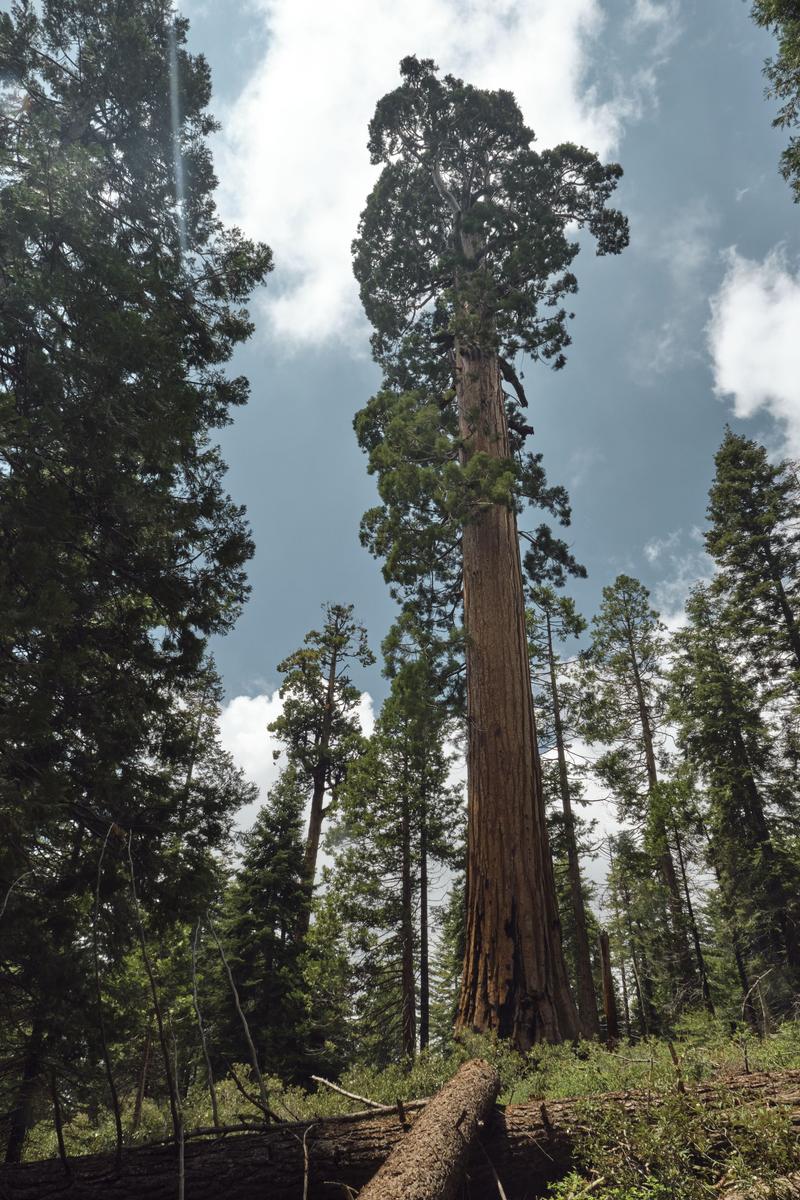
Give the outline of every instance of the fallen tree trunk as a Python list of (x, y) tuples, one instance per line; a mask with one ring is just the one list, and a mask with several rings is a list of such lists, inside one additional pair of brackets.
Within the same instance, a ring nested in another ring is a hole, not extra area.
[[(188, 1200), (302, 1200), (305, 1175), (304, 1139), (308, 1158), (308, 1200), (345, 1200), (347, 1187), (358, 1192), (372, 1177), (420, 1116), (421, 1109), (407, 1105), (404, 1109), (274, 1126), (264, 1131), (188, 1141), (185, 1150), (185, 1194)], [(563, 1177), (573, 1164), (576, 1135), (585, 1131), (585, 1106), (616, 1103), (633, 1114), (659, 1105), (661, 1094), (638, 1091), (554, 1101), (533, 1101), (494, 1110), (467, 1164), (471, 1198), (498, 1197), (493, 1169), (498, 1173), (509, 1200), (543, 1195), (548, 1183)], [(71, 1159), (73, 1179), (70, 1185), (58, 1158), (0, 1169), (0, 1198), (6, 1200), (173, 1200), (177, 1193), (178, 1160), (176, 1146), (160, 1144), (125, 1150), (122, 1175), (114, 1175), (114, 1155), (90, 1156)], [(788, 1109), (800, 1128), (800, 1070), (776, 1073), (744, 1075), (687, 1089), (688, 1095), (712, 1106), (730, 1093), (737, 1102), (780, 1105)]]
[(456, 1074), (425, 1107), (406, 1136), (392, 1152), (361, 1194), (362, 1200), (452, 1200), (460, 1188), (470, 1151), (482, 1123), (489, 1117), (500, 1089), (500, 1080), (496, 1069), (480, 1059), (463, 1064)]

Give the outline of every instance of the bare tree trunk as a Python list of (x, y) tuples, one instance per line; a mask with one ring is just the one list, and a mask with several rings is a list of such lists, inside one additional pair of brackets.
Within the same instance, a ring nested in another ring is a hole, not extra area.
[(500, 1080), (496, 1070), (486, 1062), (475, 1060), (462, 1065), (456, 1074), (427, 1105), (401, 1143), (394, 1149), (378, 1172), (360, 1194), (361, 1200), (452, 1200), (460, 1189), (472, 1144), (478, 1133), (480, 1124), (489, 1116), (500, 1088)]
[(416, 1047), (414, 943), (412, 867), (411, 860), (411, 835), (408, 791), (405, 785), (402, 790), (401, 807), (402, 874), (401, 883), (401, 938), (402, 958), (401, 969), (402, 991), (402, 1049), (404, 1057), (410, 1060), (415, 1057)]
[(429, 916), (428, 893), (428, 838), (426, 801), (424, 801), (420, 831), (420, 975), (419, 998), (419, 1038), (420, 1050), (424, 1050), (429, 1046), (430, 1030), (430, 988), (429, 935), (428, 922)]
[(44, 1027), (40, 1021), (35, 1019), (31, 1031), (26, 1040), (23, 1054), (21, 1078), (14, 1105), (9, 1116), (8, 1135), (6, 1146), (5, 1162), (9, 1164), (20, 1163), (27, 1133), (31, 1120), (32, 1107), (41, 1071), (41, 1058), (44, 1040)]
[[(666, 826), (662, 818), (655, 821), (655, 829), (661, 842), (659, 861), (662, 876), (667, 889), (673, 937), (680, 981), (688, 988), (692, 988), (695, 981), (685, 926), (681, 895), (674, 863), (668, 841)], [(646, 701), (630, 622), (626, 622), (630, 655), (639, 712), (649, 789), (651, 794), (655, 791), (658, 781), (651, 722)]]
[(298, 939), (302, 941), (308, 932), (322, 828), (326, 810), (324, 804), (329, 764), (328, 759), (334, 707), (338, 653), (335, 645), (332, 649), (326, 688), (326, 703), (319, 743), (317, 760), (313, 773), (313, 788), (304, 856), (303, 873), (305, 882), (306, 902), (298, 915), (297, 930)]
[(577, 1001), (581, 1032), (586, 1038), (600, 1037), (600, 1032), (582, 883), (568, 773), (550, 616), (548, 611), (546, 619), (549, 671), (552, 697), (560, 789), (566, 841), (571, 902), (575, 925), (575, 961)]
[[(569, 989), (546, 825), (531, 694), (522, 579), (516, 518), (512, 507), (488, 503), (482, 513), (463, 528), (463, 580), (466, 639), (468, 748), (468, 818), (466, 948), (456, 1028), (498, 1033), (523, 1051), (538, 1041), (558, 1042), (578, 1034), (577, 1012)], [(508, 459), (510, 452), (498, 357), (456, 347), (456, 375), (460, 430), (465, 461), (478, 452), (495, 459)]]
[(71, 1170), (64, 1140), (62, 1111), (58, 1088), (58, 1080), (55, 1070), (51, 1069), (50, 1075), (51, 1093), (53, 1105), (53, 1115), (60, 1160), (67, 1178), (71, 1178)]
[(132, 1121), (131, 1133), (135, 1134), (139, 1128), (150, 1063), (152, 1040), (152, 1027), (148, 1027), (143, 1046), (140, 1073)]
[(628, 994), (627, 976), (624, 958), (620, 958), (620, 969), (624, 1016), (625, 1020), (626, 1035), (629, 1042), (631, 1038), (631, 1024)]
[(611, 964), (609, 937), (607, 931), (602, 930), (599, 935), (599, 943), (603, 989), (603, 1003), (606, 1027), (606, 1041), (609, 1049), (613, 1049), (619, 1043), (620, 1037), (617, 1007)]
[(704, 956), (691, 898), (681, 840), (677, 826), (673, 825), (673, 830), (686, 903), (686, 910), (690, 929), (693, 941), (698, 971), (701, 982), (701, 990), (704, 1003), (707, 1010), (711, 1016), (715, 1016), (715, 1009), (712, 998)]

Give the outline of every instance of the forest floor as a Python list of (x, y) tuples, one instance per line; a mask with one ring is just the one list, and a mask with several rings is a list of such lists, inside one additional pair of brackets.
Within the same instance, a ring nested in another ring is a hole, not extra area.
[[(353, 1065), (336, 1080), (339, 1087), (385, 1106), (433, 1095), (467, 1058), (486, 1057), (498, 1070), (502, 1085), (499, 1104), (521, 1106), (532, 1100), (556, 1101), (576, 1097), (581, 1132), (575, 1139), (574, 1172), (552, 1186), (549, 1195), (563, 1200), (663, 1200), (677, 1196), (690, 1200), (800, 1197), (800, 1108), (759, 1100), (743, 1102), (733, 1082), (743, 1076), (800, 1069), (800, 1022), (788, 1022), (763, 1039), (741, 1032), (732, 1037), (724, 1025), (697, 1018), (676, 1029), (672, 1044), (655, 1038), (622, 1044), (614, 1053), (595, 1043), (556, 1047), (541, 1046), (524, 1056), (489, 1038), (469, 1038), (442, 1051), (422, 1054), (412, 1067)], [(288, 1122), (332, 1117), (365, 1108), (362, 1099), (352, 1099), (321, 1085), (310, 1091), (271, 1079), (267, 1081), (271, 1109)], [(79, 1114), (64, 1124), (66, 1149), (70, 1156), (111, 1151), (115, 1142), (110, 1114), (93, 1123)], [(221, 1124), (235, 1124), (260, 1114), (241, 1092), (251, 1090), (247, 1068), (237, 1067), (236, 1076), (217, 1083)], [(131, 1146), (169, 1137), (168, 1113), (147, 1099), (136, 1135), (125, 1138)], [(200, 1082), (190, 1090), (183, 1109), (186, 1130), (210, 1124), (207, 1096)], [(28, 1161), (58, 1154), (52, 1126), (44, 1120), (34, 1129), (25, 1154)], [(720, 1088), (712, 1106), (700, 1098), (705, 1082)], [(129, 1128), (133, 1097), (124, 1100), (125, 1125)], [(632, 1103), (619, 1093), (633, 1094)]]

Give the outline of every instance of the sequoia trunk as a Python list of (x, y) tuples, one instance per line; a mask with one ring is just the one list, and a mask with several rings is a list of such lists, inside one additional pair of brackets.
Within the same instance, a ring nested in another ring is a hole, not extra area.
[[(546, 826), (532, 704), (516, 514), (510, 505), (486, 502), (482, 512), (463, 528), (463, 582), (466, 643), (468, 745), (468, 832), (466, 942), (457, 1027), (499, 1034), (523, 1051), (538, 1041), (558, 1042), (578, 1035), (577, 1013), (569, 990)], [(497, 460), (511, 457), (497, 356), (456, 347), (456, 378), (460, 433), (465, 461), (479, 452)]]

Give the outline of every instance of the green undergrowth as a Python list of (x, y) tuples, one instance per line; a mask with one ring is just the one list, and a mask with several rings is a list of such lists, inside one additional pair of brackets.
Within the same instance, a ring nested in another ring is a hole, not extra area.
[(788, 1113), (762, 1103), (742, 1103), (740, 1096), (722, 1091), (712, 1107), (677, 1091), (661, 1097), (658, 1105), (645, 1104), (633, 1114), (618, 1104), (599, 1104), (588, 1099), (579, 1109), (578, 1119), (588, 1131), (577, 1139), (575, 1171), (548, 1191), (552, 1200), (702, 1200), (729, 1196), (776, 1200), (800, 1195), (796, 1184), (787, 1184), (786, 1177), (800, 1168), (800, 1143)]
[[(410, 1066), (402, 1062), (379, 1070), (364, 1064), (353, 1064), (336, 1082), (344, 1089), (388, 1106), (432, 1095), (453, 1075), (462, 1062), (479, 1056), (496, 1065), (501, 1079), (500, 1103), (522, 1103), (531, 1098), (552, 1099), (643, 1089), (653, 1093), (674, 1093), (678, 1077), (667, 1043), (653, 1039), (632, 1044), (623, 1043), (614, 1054), (596, 1043), (582, 1042), (575, 1046), (538, 1046), (526, 1054), (519, 1054), (495, 1038), (467, 1037), (443, 1051), (424, 1053)], [(800, 1022), (788, 1022), (763, 1040), (741, 1033), (732, 1037), (728, 1029), (704, 1018), (687, 1019), (675, 1032), (674, 1045), (680, 1064), (680, 1075), (686, 1084), (739, 1074), (747, 1068), (753, 1072), (800, 1068)], [(266, 1083), (271, 1110), (282, 1120), (303, 1120), (357, 1111), (365, 1106), (322, 1086), (296, 1087), (268, 1077)], [(69, 1154), (97, 1153), (114, 1148), (114, 1123), (112, 1114), (104, 1110), (94, 1121), (82, 1112), (67, 1113), (64, 1129), (66, 1147)], [(145, 1099), (137, 1132), (132, 1131), (134, 1096), (122, 1097), (123, 1119), (127, 1145), (170, 1137), (171, 1127), (167, 1103)], [(216, 1083), (221, 1125), (234, 1125), (259, 1119), (259, 1107), (244, 1096), (233, 1078), (225, 1078)], [(189, 1130), (211, 1125), (211, 1110), (203, 1072), (200, 1066), (183, 1102), (184, 1126)], [(26, 1159), (49, 1157), (58, 1153), (51, 1119), (44, 1116), (31, 1132), (26, 1149)], [(258, 1092), (250, 1070), (242, 1064), (235, 1069), (239, 1082), (250, 1095)], [(655, 1200), (659, 1192), (643, 1192), (641, 1200)], [(625, 1200), (640, 1200), (633, 1191)], [(618, 1194), (610, 1191), (606, 1198), (616, 1200)]]

